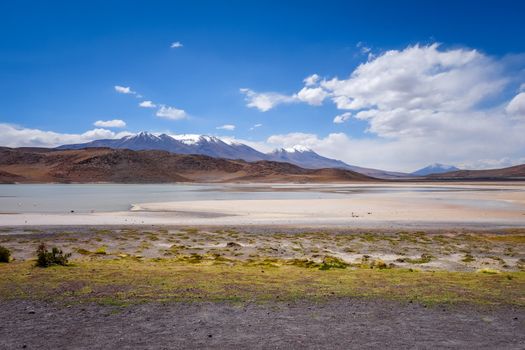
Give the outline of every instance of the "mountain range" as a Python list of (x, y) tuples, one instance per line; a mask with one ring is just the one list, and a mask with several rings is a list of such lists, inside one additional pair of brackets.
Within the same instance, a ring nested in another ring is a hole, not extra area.
[(272, 182), (319, 183), (326, 182), (331, 183), (373, 181), (379, 180), (348, 170), (331, 168), (321, 169), (305, 169), (289, 163), (268, 161), (249, 162), (242, 160), (232, 160), (201, 155), (173, 153), (159, 150), (136, 151), (125, 149), (97, 148), (88, 148), (77, 150), (63, 150), (39, 148), (12, 148), (0, 147), (0, 183), (96, 183), (100, 182), (121, 183), (163, 183), (186, 182)]
[(287, 162), (303, 168), (310, 169), (336, 168), (354, 171), (372, 177), (386, 179), (404, 178), (411, 176), (408, 174), (361, 167), (347, 164), (341, 161), (321, 156), (309, 148), (300, 145), (289, 148), (281, 148), (269, 153), (262, 153), (249, 146), (239, 142), (226, 141), (214, 136), (188, 134), (184, 135), (169, 135), (165, 134), (157, 135), (147, 132), (141, 132), (135, 135), (131, 135), (118, 139), (103, 139), (81, 144), (72, 144), (56, 147), (61, 150), (106, 147), (115, 149), (144, 150), (161, 150), (179, 154), (195, 154), (234, 160), (242, 160), (250, 162), (266, 160), (265, 161)]

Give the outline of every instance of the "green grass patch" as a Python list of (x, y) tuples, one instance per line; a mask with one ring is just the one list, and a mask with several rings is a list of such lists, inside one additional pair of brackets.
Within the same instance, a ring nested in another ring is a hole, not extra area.
[[(258, 259), (247, 262), (228, 260), (224, 263), (216, 263), (217, 257), (189, 255), (182, 258), (166, 259), (140, 259), (125, 258), (106, 260), (76, 260), (67, 267), (57, 266), (41, 269), (34, 267), (33, 262), (16, 262), (0, 265), (0, 299), (24, 298), (74, 302), (94, 302), (124, 304), (148, 301), (260, 301), (310, 299), (316, 300), (337, 297), (360, 297), (418, 301), (424, 303), (473, 303), (499, 305), (516, 305), (525, 306), (525, 272), (491, 273), (432, 271), (414, 271), (398, 268), (385, 269), (355, 268), (331, 268), (327, 270), (319, 269), (320, 265), (303, 260)], [(333, 265), (340, 264), (335, 261), (324, 261)]]

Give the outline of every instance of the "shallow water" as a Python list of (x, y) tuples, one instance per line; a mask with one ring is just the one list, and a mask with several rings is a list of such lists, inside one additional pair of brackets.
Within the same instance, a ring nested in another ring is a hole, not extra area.
[[(284, 185), (206, 184), (193, 185), (189, 184), (18, 184), (16, 185), (0, 185), (0, 213), (66, 213), (72, 210), (76, 212), (103, 212), (128, 210), (132, 204), (137, 203), (204, 200), (267, 199), (300, 199), (343, 198), (351, 196), (362, 196), (387, 195), (392, 196), (405, 195), (431, 197), (431, 199), (448, 201), (452, 204), (459, 201), (464, 205), (470, 205), (478, 207), (502, 208), (513, 205), (511, 203), (487, 200), (483, 201), (457, 198), (458, 194), (467, 192), (506, 191), (502, 189), (483, 186), (477, 187), (446, 186), (438, 185), (413, 186), (407, 185), (400, 186), (386, 185), (300, 185), (288, 184)], [(520, 189), (508, 189), (514, 191)]]

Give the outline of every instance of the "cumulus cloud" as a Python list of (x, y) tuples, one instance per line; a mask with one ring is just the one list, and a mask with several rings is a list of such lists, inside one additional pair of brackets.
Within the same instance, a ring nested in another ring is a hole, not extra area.
[(130, 89), (132, 88), (123, 86), (117, 85), (115, 85), (114, 88), (116, 92), (124, 94), (131, 94), (135, 95), (136, 93), (136, 92), (132, 90)]
[(122, 132), (116, 133), (110, 130), (100, 128), (89, 130), (81, 134), (67, 133), (59, 133), (51, 131), (46, 131), (38, 129), (31, 129), (9, 124), (0, 124), (0, 145), (10, 147), (55, 147), (65, 144), (82, 143), (92, 141), (98, 139), (108, 139), (119, 138), (133, 134), (129, 132)]
[(155, 108), (157, 107), (156, 104), (155, 105), (152, 101), (146, 100), (139, 103), (139, 105), (140, 107), (145, 108)]
[(187, 113), (184, 110), (164, 105), (161, 105), (159, 109), (157, 110), (156, 115), (158, 117), (167, 119), (172, 120), (179, 120), (184, 119), (188, 117)]
[(224, 125), (216, 127), (216, 129), (223, 130), (227, 130), (232, 131), (236, 129), (235, 125), (231, 124), (224, 124)]
[(304, 102), (310, 105), (317, 106), (321, 105), (326, 97), (330, 94), (320, 87), (313, 88), (307, 87), (303, 87), (297, 94), (292, 97), (299, 101)]
[(103, 127), (122, 128), (126, 126), (126, 125), (125, 121), (119, 119), (116, 119), (112, 120), (106, 120), (108, 121), (99, 120), (94, 123), (94, 126)]
[(312, 86), (316, 84), (319, 81), (320, 77), (318, 74), (312, 74), (303, 80), (305, 86)]
[(351, 118), (352, 114), (349, 112), (345, 112), (345, 113), (335, 116), (333, 120), (333, 123), (340, 124), (345, 122), (349, 119)]
[(183, 47), (183, 44), (181, 42), (177, 41), (175, 42), (173, 42), (170, 46), (170, 48), (179, 48)]
[[(525, 92), (520, 92), (509, 101), (505, 101), (506, 91), (521, 84), (519, 70), (508, 65), (506, 60), (488, 56), (474, 49), (463, 48), (445, 49), (438, 44), (410, 46), (402, 50), (387, 51), (362, 63), (345, 78), (305, 79), (305, 87), (295, 94), (295, 102), (303, 102), (315, 105), (330, 99), (343, 113), (333, 119), (333, 123), (342, 123), (351, 116), (368, 123), (367, 132), (358, 139), (351, 138), (344, 134), (333, 134), (323, 137), (317, 135), (296, 133), (272, 136), (268, 141), (288, 147), (304, 142), (305, 146), (356, 165), (387, 168), (394, 170), (409, 170), (434, 162), (449, 163), (466, 167), (489, 167), (497, 165), (505, 166), (523, 161), (525, 148)], [(316, 99), (303, 97), (313, 89), (318, 89)], [(280, 136), (294, 140), (285, 142)]]
[(244, 94), (246, 102), (248, 107), (255, 108), (263, 112), (265, 112), (273, 108), (279, 104), (296, 102), (296, 98), (293, 96), (289, 96), (277, 93), (271, 92), (267, 92), (259, 93), (247, 88), (241, 88), (240, 92)]

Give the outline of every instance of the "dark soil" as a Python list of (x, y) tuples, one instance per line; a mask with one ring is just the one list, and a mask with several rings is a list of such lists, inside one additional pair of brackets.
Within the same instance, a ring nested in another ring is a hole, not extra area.
[(316, 303), (303, 301), (290, 304), (274, 303), (261, 305), (251, 304), (238, 305), (223, 303), (171, 303), (167, 304), (151, 303), (122, 307), (95, 305), (76, 305), (68, 307), (63, 305), (28, 301), (0, 301), (0, 349), (181, 349), (194, 348), (233, 349), (483, 349), (525, 349), (525, 309), (508, 307), (494, 309), (466, 306), (426, 307), (418, 304), (368, 300), (345, 299)]

